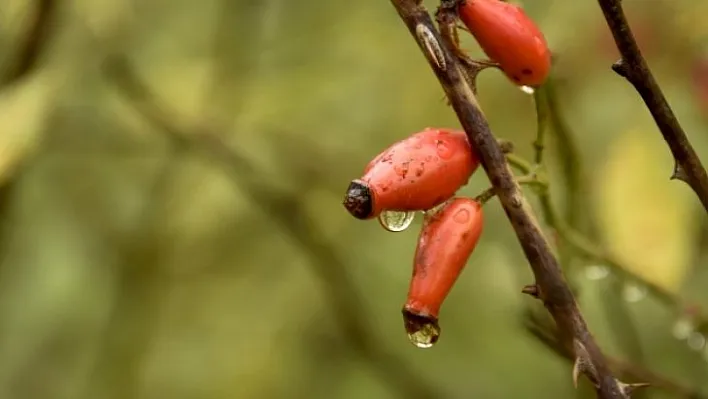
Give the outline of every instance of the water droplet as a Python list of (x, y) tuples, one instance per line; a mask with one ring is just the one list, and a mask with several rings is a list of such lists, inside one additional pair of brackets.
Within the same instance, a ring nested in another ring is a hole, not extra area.
[(415, 216), (415, 212), (397, 211), (382, 211), (378, 218), (380, 224), (387, 230), (391, 232), (401, 232), (407, 229), (411, 225), (413, 221)]
[(585, 268), (585, 275), (587, 279), (592, 280), (601, 280), (609, 276), (610, 272), (609, 267), (602, 265), (592, 265)]
[(468, 222), (470, 218), (470, 212), (466, 209), (460, 209), (454, 214), (453, 219), (454, 221), (458, 223), (463, 224)]
[(436, 142), (437, 152), (438, 156), (442, 159), (448, 159), (453, 156), (453, 151), (451, 147), (443, 140), (437, 140)]
[(631, 303), (638, 302), (646, 297), (648, 291), (646, 287), (635, 283), (626, 283), (623, 290), (623, 297), (626, 301)]
[(423, 349), (431, 348), (438, 340), (441, 332), (441, 330), (436, 319), (429, 316), (418, 315), (404, 309), (403, 314), (405, 328), (410, 342), (417, 347)]
[(684, 318), (680, 318), (682, 319), (677, 320), (674, 325), (672, 329), (672, 334), (676, 339), (681, 340), (687, 339), (694, 331), (694, 326), (690, 319)]
[(700, 333), (696, 332), (692, 332), (689, 336), (687, 340), (687, 344), (690, 349), (698, 351), (702, 350), (706, 344), (706, 337)]
[(525, 93), (531, 95), (532, 95), (535, 93), (535, 89), (529, 86), (527, 86), (523, 85), (525, 86), (520, 86), (520, 90)]

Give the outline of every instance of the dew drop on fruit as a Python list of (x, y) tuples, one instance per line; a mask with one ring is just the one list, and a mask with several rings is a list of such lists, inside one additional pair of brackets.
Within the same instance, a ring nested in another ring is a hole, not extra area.
[(407, 229), (411, 225), (413, 221), (415, 216), (415, 212), (399, 211), (382, 211), (378, 218), (380, 224), (387, 230), (391, 232), (401, 232)]
[(423, 349), (431, 348), (438, 341), (441, 331), (436, 319), (424, 316), (416, 315), (405, 310), (403, 313), (405, 326), (409, 341), (418, 348)]
[(532, 95), (535, 93), (535, 89), (532, 87), (524, 85), (525, 86), (520, 86), (520, 90), (525, 93), (531, 95)]
[(444, 160), (451, 158), (454, 154), (454, 150), (443, 140), (438, 140), (436, 143), (437, 155), (442, 159), (446, 159)]
[(628, 282), (624, 286), (622, 295), (625, 301), (632, 303), (638, 302), (646, 297), (648, 291), (646, 287), (635, 283)]
[(461, 224), (464, 224), (468, 222), (470, 218), (470, 214), (469, 210), (465, 209), (460, 209), (454, 214), (453, 219), (454, 221)]
[(592, 265), (585, 268), (584, 273), (585, 271), (585, 277), (590, 280), (601, 280), (609, 276), (610, 272), (609, 267), (602, 265)]

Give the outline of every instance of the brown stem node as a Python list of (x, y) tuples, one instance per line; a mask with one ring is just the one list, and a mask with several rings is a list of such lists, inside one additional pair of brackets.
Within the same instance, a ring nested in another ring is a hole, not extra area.
[(628, 64), (623, 60), (625, 59), (620, 59), (618, 60), (612, 64), (611, 69), (620, 76), (626, 79), (629, 79), (629, 68)]

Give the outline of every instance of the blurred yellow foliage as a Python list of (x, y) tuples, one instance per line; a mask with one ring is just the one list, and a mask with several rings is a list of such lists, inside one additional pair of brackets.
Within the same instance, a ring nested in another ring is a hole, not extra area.
[(0, 185), (8, 179), (19, 164), (34, 151), (38, 143), (38, 136), (43, 132), (47, 118), (47, 112), (51, 104), (55, 86), (56, 78), (52, 72), (46, 72), (34, 76), (30, 79), (19, 82), (5, 90), (0, 92)]
[(672, 292), (678, 290), (689, 268), (694, 246), (691, 238), (697, 222), (692, 212), (696, 201), (695, 196), (688, 186), (676, 181), (668, 180), (673, 166), (671, 155), (655, 128), (636, 128), (624, 132), (611, 143), (606, 162), (596, 175), (596, 184), (599, 192), (598, 217), (605, 235), (608, 249), (615, 255), (635, 274)]

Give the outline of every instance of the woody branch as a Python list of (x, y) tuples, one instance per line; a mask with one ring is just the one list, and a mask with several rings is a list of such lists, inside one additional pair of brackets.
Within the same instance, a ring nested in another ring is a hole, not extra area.
[(612, 65), (612, 69), (619, 75), (625, 78), (635, 89), (644, 101), (669, 148), (675, 160), (674, 172), (671, 178), (685, 181), (693, 190), (699, 198), (704, 207), (708, 212), (708, 175), (652, 73), (638, 46), (623, 10), (621, 0), (597, 0), (600, 6), (621, 56), (619, 60)]
[[(460, 61), (454, 55), (454, 43), (449, 30), (445, 29), (446, 34), (442, 35), (437, 31), (427, 10), (417, 0), (390, 0), (415, 39), (444, 90), (448, 99), (478, 156), (483, 167), (519, 240), (535, 277), (535, 284), (526, 288), (525, 292), (531, 293), (541, 299), (555, 321), (565, 341), (571, 347), (576, 358), (576, 369), (585, 374), (595, 385), (598, 397), (604, 399), (628, 397), (622, 385), (610, 372), (605, 357), (591, 334), (545, 237), (519, 186), (516, 182), (503, 153), (493, 134), (461, 67)], [(442, 27), (450, 27), (455, 23), (448, 13), (440, 12), (439, 21)]]

